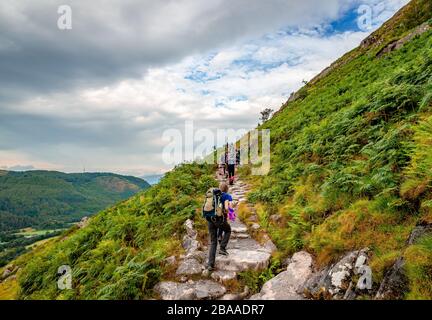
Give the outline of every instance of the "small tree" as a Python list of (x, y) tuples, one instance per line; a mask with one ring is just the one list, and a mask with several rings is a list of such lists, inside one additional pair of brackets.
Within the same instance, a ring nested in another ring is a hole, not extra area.
[(264, 109), (261, 113), (261, 116), (260, 121), (261, 119), (262, 123), (264, 123), (269, 120), (274, 111), (273, 109), (268, 108)]

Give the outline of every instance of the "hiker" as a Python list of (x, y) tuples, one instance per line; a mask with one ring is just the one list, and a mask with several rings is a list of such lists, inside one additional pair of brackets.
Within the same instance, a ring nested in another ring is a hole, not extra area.
[[(221, 239), (219, 253), (221, 255), (228, 256), (228, 253), (226, 249), (231, 235), (231, 228), (228, 222), (228, 211), (233, 209), (232, 202), (232, 196), (228, 192), (229, 189), (227, 184), (223, 182), (219, 185), (219, 190), (213, 190), (213, 193), (216, 194), (216, 197), (219, 197), (221, 212), (211, 217), (207, 217), (210, 240), (208, 268), (209, 271), (213, 271), (215, 267), (215, 263), (218, 241), (218, 236), (219, 232), (223, 232), (223, 238)], [(206, 213), (205, 208), (203, 213)]]
[(236, 163), (237, 167), (239, 167), (241, 163), (241, 156), (240, 149), (237, 149), (236, 156)]
[(229, 147), (227, 160), (228, 166), (229, 184), (232, 185), (234, 184), (235, 169), (236, 163), (237, 158), (236, 149), (233, 143), (231, 143)]
[(224, 170), (225, 178), (228, 178), (229, 174), (228, 173), (228, 159), (229, 147), (228, 142), (225, 147), (224, 158), (224, 162), (225, 168)]

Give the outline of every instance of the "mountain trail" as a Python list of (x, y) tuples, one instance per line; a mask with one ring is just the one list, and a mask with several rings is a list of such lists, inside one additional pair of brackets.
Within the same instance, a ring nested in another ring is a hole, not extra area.
[[(198, 233), (194, 228), (193, 220), (187, 220), (184, 225), (186, 233), (183, 239), (183, 247), (186, 252), (180, 257), (180, 261), (176, 271), (176, 281), (165, 281), (157, 284), (154, 288), (162, 300), (212, 300), (216, 299), (227, 300), (240, 300), (245, 298), (249, 295), (248, 288), (243, 292), (230, 292), (226, 283), (236, 280), (239, 273), (249, 270), (257, 271), (266, 269), (270, 262), (272, 252), (277, 249), (269, 238), (264, 246), (252, 238), (246, 225), (237, 217), (236, 221), (230, 222), (232, 231), (230, 242), (227, 248), (229, 256), (217, 255), (215, 271), (210, 273), (206, 270), (208, 255), (208, 234), (206, 234), (207, 243), (203, 244), (198, 240)], [(233, 198), (233, 203), (236, 208), (242, 203), (246, 203), (249, 209), (254, 212), (254, 207), (247, 203), (246, 197), (250, 189), (246, 183), (239, 179), (230, 188), (230, 193)], [(227, 180), (217, 171), (215, 177), (220, 182)], [(258, 224), (254, 223), (253, 228), (260, 228)], [(252, 217), (257, 218), (255, 213)]]

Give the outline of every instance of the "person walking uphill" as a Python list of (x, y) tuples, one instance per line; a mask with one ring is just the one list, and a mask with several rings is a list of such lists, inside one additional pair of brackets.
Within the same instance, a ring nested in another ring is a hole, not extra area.
[(234, 145), (235, 144), (230, 144), (228, 152), (228, 157), (227, 157), (229, 181), (229, 184), (232, 185), (234, 184), (235, 168), (237, 160), (237, 156), (236, 149)]
[(208, 271), (213, 271), (215, 267), (216, 256), (218, 241), (218, 235), (219, 231), (223, 231), (223, 237), (220, 244), (219, 254), (227, 256), (228, 254), (226, 249), (230, 239), (231, 233), (231, 228), (228, 222), (228, 213), (231, 208), (232, 210), (232, 197), (228, 192), (228, 185), (225, 183), (221, 183), (218, 189), (211, 189), (207, 192), (207, 196), (206, 202), (203, 208), (203, 214), (208, 223), (208, 228), (210, 239), (208, 267)]

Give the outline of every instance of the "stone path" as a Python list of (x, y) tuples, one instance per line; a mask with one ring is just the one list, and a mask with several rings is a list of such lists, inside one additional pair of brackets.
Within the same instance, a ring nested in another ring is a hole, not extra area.
[[(228, 247), (229, 256), (217, 255), (216, 260), (216, 270), (210, 274), (205, 269), (208, 257), (208, 247), (197, 240), (197, 233), (191, 220), (186, 221), (185, 225), (186, 233), (183, 240), (183, 246), (185, 250), (185, 255), (181, 256), (176, 273), (177, 280), (161, 282), (155, 286), (155, 290), (163, 300), (203, 300), (207, 299), (238, 300), (246, 298), (248, 294), (247, 288), (242, 292), (227, 292), (225, 285), (227, 281), (235, 280), (240, 272), (248, 270), (262, 270), (268, 267), (272, 253), (276, 248), (269, 238), (264, 246), (252, 239), (245, 224), (237, 218), (236, 222), (231, 222), (232, 235)], [(247, 184), (238, 179), (230, 189), (235, 207), (246, 201), (246, 196), (249, 191)], [(226, 180), (217, 171), (216, 178), (219, 182)], [(261, 228), (256, 222), (253, 228)], [(254, 211), (253, 206), (248, 204), (249, 208)], [(256, 215), (251, 217), (257, 221)]]

